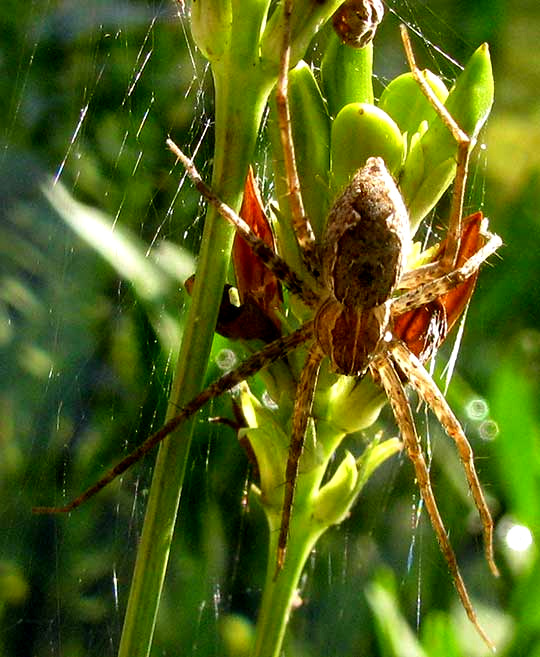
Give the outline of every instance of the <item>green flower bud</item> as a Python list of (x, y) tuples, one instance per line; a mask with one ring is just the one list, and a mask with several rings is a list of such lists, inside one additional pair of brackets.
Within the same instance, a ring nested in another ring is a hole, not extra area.
[(214, 75), (216, 67), (223, 68), (231, 78), (238, 75), (253, 79), (260, 77), (261, 80), (275, 75), (276, 71), (263, 73), (260, 61), (260, 42), (267, 15), (269, 0), (251, 0), (243, 2), (232, 0), (191, 0), (191, 31), (196, 44), (204, 55), (211, 62)]
[(386, 401), (386, 397), (381, 388), (374, 383), (371, 377), (366, 377), (359, 383), (356, 377), (340, 376), (327, 393), (326, 419), (337, 429), (345, 434), (357, 432), (370, 426), (376, 421)]
[[(291, 16), (290, 63), (292, 67), (303, 57), (314, 35), (332, 15), (344, 0), (295, 0), (293, 11)], [(284, 23), (283, 12), (283, 3), (277, 3), (276, 9), (270, 17), (264, 29), (261, 41), (260, 56), (266, 67), (278, 67), (282, 48)], [(242, 5), (250, 3), (246, 0), (242, 0)], [(256, 0), (260, 3), (265, 0)]]
[(362, 488), (377, 468), (381, 465), (389, 458), (403, 449), (403, 443), (397, 438), (392, 438), (379, 443), (380, 433), (366, 449), (356, 463), (359, 475), (355, 492), (355, 500)]
[(283, 427), (285, 423), (279, 415), (264, 407), (250, 391), (247, 386), (243, 386), (240, 399), (243, 413), (250, 428), (240, 430), (238, 434), (239, 440), (247, 438), (255, 456), (259, 473), (261, 498), (264, 506), (276, 510), (281, 510), (283, 491), (283, 480), (288, 449), (290, 440)]
[[(435, 119), (437, 113), (422, 91), (411, 72), (400, 75), (392, 80), (384, 90), (379, 100), (378, 107), (390, 115), (399, 127), (402, 133), (407, 133), (410, 137), (420, 130), (420, 125), (424, 120), (429, 123)], [(448, 96), (448, 91), (441, 79), (428, 70), (424, 70), (426, 80), (441, 102), (445, 102)]]
[(314, 519), (324, 526), (328, 526), (339, 523), (344, 520), (349, 511), (351, 497), (355, 489), (358, 477), (357, 465), (353, 455), (347, 450), (345, 456), (332, 477), (319, 491), (314, 507), (313, 513)]
[[(416, 172), (411, 164), (416, 157), (421, 158), (424, 154), (420, 147), (416, 152), (411, 152), (411, 158), (407, 160), (404, 170), (404, 175), (400, 185), (402, 194), (408, 210), (411, 229), (411, 234), (413, 235), (424, 217), (432, 210), (455, 177), (456, 167), (456, 162), (454, 157), (449, 158), (437, 164), (432, 168), (424, 160), (422, 165), (416, 162)], [(408, 198), (410, 188), (416, 189), (412, 199)], [(412, 170), (413, 176), (409, 175)], [(419, 187), (416, 182), (420, 182)], [(424, 175), (420, 176), (421, 171)], [(413, 183), (417, 186), (412, 187)]]
[(396, 437), (380, 443), (377, 437), (366, 448), (360, 458), (355, 461), (354, 457), (348, 451), (331, 479), (320, 490), (314, 504), (313, 519), (324, 526), (340, 523), (345, 519), (365, 484), (377, 468), (389, 458), (401, 450), (403, 445)]
[(219, 60), (230, 47), (233, 17), (232, 0), (192, 0), (191, 7), (191, 30), (194, 41), (205, 57), (211, 62)]
[(305, 62), (301, 61), (289, 74), (289, 99), (296, 161), (306, 213), (316, 234), (321, 236), (329, 205), (330, 132), (330, 121), (323, 98), (311, 69)]
[[(487, 44), (482, 44), (473, 54), (451, 90), (445, 105), (449, 113), (460, 127), (470, 138), (474, 142), (490, 113), (494, 97), (494, 83), (489, 48)], [(443, 141), (439, 134), (445, 134), (448, 144), (452, 144), (454, 140), (442, 122), (438, 117), (437, 120), (432, 124), (424, 139), (426, 151), (433, 144), (431, 150), (435, 151), (435, 145)], [(444, 159), (444, 155), (439, 156), (439, 161)], [(450, 145), (449, 150), (453, 151)]]
[[(311, 69), (305, 62), (301, 61), (296, 67), (289, 72), (289, 104), (296, 162), (305, 209), (316, 235), (321, 237), (330, 202), (329, 183), (330, 155), (330, 123), (325, 104)], [(271, 140), (274, 163), (276, 195), (279, 203), (279, 214), (274, 226), (281, 256), (297, 271), (302, 271), (303, 264), (290, 214), (289, 191), (287, 184), (275, 98), (270, 103), (269, 135)]]
[(349, 181), (351, 176), (356, 170), (364, 165), (368, 157), (379, 156), (383, 158), (390, 172), (396, 175), (401, 167), (403, 155), (403, 138), (398, 126), (388, 114), (373, 105), (358, 103), (351, 103), (343, 108), (333, 122), (331, 134), (331, 149), (333, 184), (336, 190), (343, 188)]
[(328, 104), (330, 115), (335, 117), (344, 106), (350, 103), (366, 103), (373, 104), (374, 100), (372, 80), (373, 47), (371, 43), (360, 49), (354, 49), (341, 42), (336, 34), (332, 33), (329, 38), (328, 44), (321, 63), (321, 73), (323, 90)]

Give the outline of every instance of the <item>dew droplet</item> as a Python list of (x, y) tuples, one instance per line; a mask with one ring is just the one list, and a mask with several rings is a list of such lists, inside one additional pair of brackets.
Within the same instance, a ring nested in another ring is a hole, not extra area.
[(224, 371), (229, 371), (235, 366), (237, 362), (237, 358), (235, 352), (229, 349), (222, 349), (216, 354), (215, 358), (215, 362), (218, 368)]
[(485, 420), (489, 413), (489, 408), (487, 402), (483, 399), (474, 399), (469, 402), (466, 407), (466, 412), (468, 417), (472, 420), (478, 421)]
[(480, 424), (479, 431), (480, 436), (483, 440), (488, 441), (492, 441), (498, 436), (499, 432), (499, 428), (497, 423), (493, 420), (485, 420)]

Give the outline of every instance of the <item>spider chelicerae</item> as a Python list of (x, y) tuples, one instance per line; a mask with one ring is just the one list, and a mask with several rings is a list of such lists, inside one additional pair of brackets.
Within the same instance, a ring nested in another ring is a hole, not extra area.
[(289, 47), (285, 34), (277, 92), (277, 112), (287, 174), (291, 212), (298, 244), (309, 275), (302, 278), (251, 230), (248, 224), (214, 194), (201, 178), (191, 160), (169, 139), (168, 147), (180, 159), (197, 189), (234, 227), (269, 270), (312, 311), (312, 318), (291, 333), (274, 340), (199, 394), (172, 419), (85, 492), (65, 507), (35, 507), (35, 513), (67, 512), (79, 506), (143, 456), (205, 404), (304, 344), (308, 352), (297, 386), (288, 459), (284, 476), (284, 493), (277, 559), (278, 569), (284, 564), (298, 469), (322, 360), (329, 358), (332, 369), (339, 374), (361, 377), (368, 372), (383, 388), (389, 400), (408, 455), (413, 465), (420, 492), (442, 551), (466, 613), (488, 645), (493, 645), (478, 622), (436, 503), (427, 466), (403, 384), (408, 382), (433, 412), (456, 445), (483, 527), (486, 557), (493, 574), (498, 574), (493, 555), (493, 523), (474, 466), (473, 453), (461, 426), (423, 364), (393, 332), (394, 321), (408, 311), (428, 305), (476, 274), (481, 264), (501, 245), (501, 239), (487, 231), (487, 220), (482, 221), (480, 247), (464, 262), (457, 264), (463, 230), (462, 210), (471, 142), (433, 93), (417, 66), (406, 30), (401, 31), (411, 72), (457, 143), (457, 166), (445, 250), (436, 262), (405, 272), (405, 263), (411, 241), (407, 211), (394, 180), (380, 157), (369, 158), (331, 208), (322, 240), (316, 241), (309, 219), (305, 214), (295, 161), (288, 104)]

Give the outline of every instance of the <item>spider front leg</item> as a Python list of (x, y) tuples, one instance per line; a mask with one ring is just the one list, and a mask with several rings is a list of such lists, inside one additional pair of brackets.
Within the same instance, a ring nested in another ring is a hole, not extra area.
[(391, 304), (393, 317), (395, 317), (426, 304), (442, 296), (462, 283), (479, 270), (482, 263), (502, 245), (502, 241), (500, 237), (487, 231), (487, 222), (485, 218), (481, 233), (486, 242), (475, 254), (466, 260), (464, 264), (441, 275), (433, 280), (430, 272), (423, 267), (407, 272), (400, 281), (399, 287), (411, 288), (400, 296), (393, 299)]
[(218, 397), (274, 362), (284, 357), (290, 352), (312, 338), (313, 332), (313, 324), (307, 321), (303, 326), (287, 336), (275, 340), (253, 355), (236, 368), (216, 381), (205, 389), (190, 402), (174, 417), (156, 432), (149, 437), (137, 448), (105, 474), (93, 485), (65, 506), (59, 507), (33, 507), (32, 512), (38, 514), (48, 514), (67, 513), (80, 506), (119, 476), (172, 433), (179, 425), (193, 415), (209, 401)]
[(290, 38), (292, 7), (292, 0), (284, 0), (284, 21), (283, 40), (278, 81), (276, 88), (276, 103), (281, 145), (283, 152), (285, 170), (288, 187), (288, 197), (291, 213), (293, 226), (304, 264), (310, 273), (317, 273), (319, 264), (314, 232), (305, 210), (296, 162), (292, 131), (291, 115), (288, 98), (288, 74), (290, 63)]
[[(302, 453), (308, 419), (310, 414), (321, 361), (324, 355), (318, 346), (313, 346), (309, 353), (302, 372), (295, 399), (292, 434), (285, 475), (285, 488), (276, 562), (276, 576), (283, 567), (285, 558), (299, 462)], [(167, 144), (171, 151), (180, 159), (193, 183), (198, 190), (238, 232), (270, 271), (292, 292), (312, 308), (319, 304), (318, 285), (314, 285), (314, 289), (300, 279), (284, 260), (274, 253), (268, 245), (254, 234), (248, 224), (218, 197), (203, 181), (194, 164), (179, 148), (172, 140), (168, 139)], [(300, 230), (299, 243), (306, 257), (310, 241)], [(291, 204), (298, 209), (293, 214), (298, 217), (298, 210), (303, 207), (298, 185), (297, 193), (291, 195), (297, 200)], [(294, 152), (291, 141), (289, 156), (293, 168), (287, 172), (296, 175)], [(307, 217), (303, 216), (302, 222), (307, 232), (312, 231)], [(285, 87), (287, 58), (282, 64), (285, 71)], [(288, 109), (285, 95), (285, 107)]]
[(456, 142), (457, 149), (456, 162), (456, 171), (453, 190), (447, 238), (447, 247), (440, 262), (431, 267), (435, 272), (445, 271), (455, 266), (458, 255), (462, 229), (462, 221), (464, 200), (468, 171), (469, 158), (473, 140), (460, 127), (436, 95), (425, 79), (424, 75), (417, 65), (406, 26), (402, 25), (400, 27), (403, 44), (411, 72), (423, 92)]
[(173, 153), (183, 164), (189, 177), (197, 189), (217, 210), (221, 216), (231, 224), (270, 271), (293, 293), (303, 300), (308, 306), (313, 308), (318, 305), (319, 296), (306, 281), (301, 280), (300, 278), (283, 259), (278, 256), (266, 243), (255, 235), (247, 223), (227, 205), (205, 184), (191, 159), (187, 157), (171, 139), (167, 139), (167, 145)]
[(480, 624), (467, 591), (465, 584), (461, 575), (455, 554), (449, 539), (435, 499), (428, 470), (405, 391), (397, 372), (389, 357), (381, 355), (375, 358), (370, 368), (379, 378), (389, 400), (408, 455), (413, 465), (420, 492), (427, 510), (441, 550), (445, 558), (460, 599), (468, 617), (491, 650), (495, 652), (495, 646)]

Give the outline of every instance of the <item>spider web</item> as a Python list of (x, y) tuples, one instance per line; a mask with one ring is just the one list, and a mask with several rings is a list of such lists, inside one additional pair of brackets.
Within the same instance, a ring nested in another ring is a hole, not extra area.
[[(182, 7), (171, 2), (64, 2), (3, 3), (7, 21), (1, 64), (4, 69), (4, 121), (2, 128), (3, 235), (4, 251), (0, 301), (3, 386), (1, 429), (3, 496), (0, 577), (7, 583), (0, 641), (6, 655), (116, 655), (154, 459), (150, 458), (69, 518), (34, 518), (28, 511), (36, 503), (60, 503), (97, 478), (108, 467), (161, 424), (187, 300), (181, 284), (193, 271), (200, 235), (203, 204), (189, 185), (180, 184), (164, 142), (169, 134), (202, 161), (211, 161), (212, 129), (211, 79), (207, 65), (193, 47)], [(200, 417), (197, 428), (156, 636), (156, 654), (209, 655), (217, 654), (224, 621), (238, 621), (240, 629), (256, 614), (266, 554), (266, 528), (260, 511), (244, 505), (251, 471), (231, 432)], [(350, 654), (351, 645), (367, 645), (358, 627), (371, 613), (359, 590), (384, 563), (403, 573), (411, 537), (411, 474), (395, 468), (375, 478), (352, 521), (328, 534), (308, 566), (301, 595), (310, 604), (295, 618), (294, 633), (314, 654)], [(396, 24), (402, 19), (422, 38), (424, 63), (444, 77), (453, 78), (457, 67), (444, 50), (458, 22), (418, 3), (392, 3), (378, 38), (375, 67), (381, 86), (404, 68)], [(228, 415), (230, 399), (213, 403), (211, 415)], [(472, 186), (478, 208), (484, 191), (481, 178)], [(209, 380), (220, 376), (215, 357), (208, 373)], [(265, 175), (266, 153), (261, 145), (259, 172)], [(217, 338), (214, 355), (228, 345)], [(342, 631), (335, 633), (337, 617)], [(459, 42), (470, 53), (470, 44)]]

